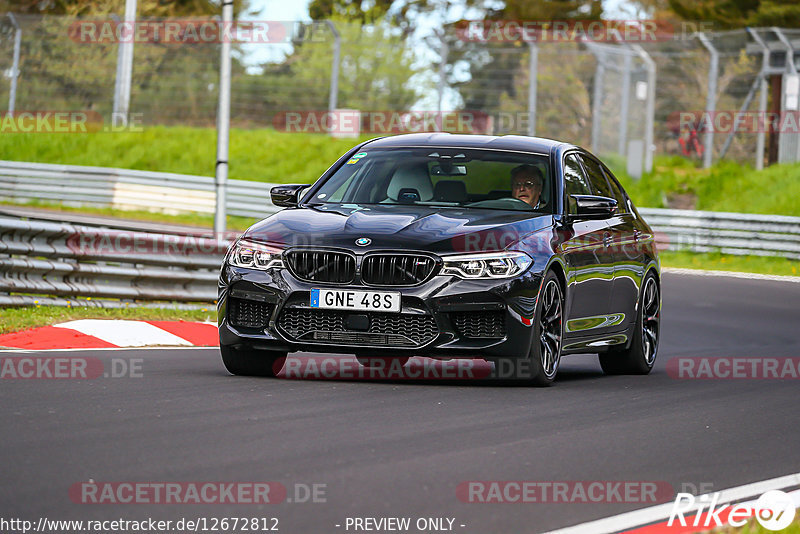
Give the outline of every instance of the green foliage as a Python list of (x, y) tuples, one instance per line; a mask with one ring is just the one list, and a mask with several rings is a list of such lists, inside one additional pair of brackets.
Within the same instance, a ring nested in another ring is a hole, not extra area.
[[(688, 200), (695, 209), (800, 216), (800, 164), (774, 165), (760, 172), (731, 162), (718, 163), (708, 170), (698, 169), (692, 161), (679, 157), (657, 156), (653, 172), (636, 181), (626, 175), (624, 158), (609, 155), (603, 157), (639, 207), (676, 207), (674, 199), (681, 197)], [(214, 171), (216, 132), (212, 128), (155, 127), (139, 132), (79, 134), (7, 134), (0, 136), (0, 159), (49, 163), (104, 166), (211, 176)], [(230, 140), (230, 178), (282, 183), (307, 183), (315, 181), (338, 157), (367, 137), (359, 139), (335, 139), (322, 134), (284, 133), (268, 129), (232, 129)]]
[[(213, 176), (215, 163), (216, 132), (213, 128), (154, 127), (138, 132), (72, 134), (53, 133), (5, 134), (0, 136), (0, 159), (81, 165), (90, 165)], [(358, 143), (359, 139), (335, 139), (322, 134), (287, 133), (264, 129), (260, 130), (232, 129), (230, 135), (230, 178), (282, 183), (313, 182), (341, 155)]]
[(739, 272), (744, 272), (784, 276), (800, 276), (800, 261), (777, 257), (743, 256), (715, 253), (696, 253), (685, 251), (659, 251), (662, 267)]
[[(50, 1), (32, 0), (1, 0), (0, 5), (0, 12), (11, 11), (18, 13), (81, 16), (89, 16), (108, 15), (112, 13), (123, 14), (125, 6), (125, 0), (54, 0)], [(192, 15), (210, 15), (219, 14), (220, 10), (219, 3), (212, 0), (172, 0), (168, 2), (161, 0), (137, 0), (137, 17), (174, 17)], [(235, 0), (234, 7), (236, 13), (248, 10), (249, 0)]]
[[(653, 172), (645, 175), (638, 181), (630, 178), (624, 170), (624, 159), (609, 157), (603, 158), (639, 207), (691, 207), (703, 210), (800, 216), (800, 164), (775, 165), (760, 171), (728, 161), (717, 163), (709, 169), (697, 169), (691, 161), (676, 156), (656, 158)], [(679, 196), (692, 205), (675, 206), (674, 202)]]
[[(386, 24), (362, 25), (339, 19), (333, 19), (342, 40), (340, 56), (338, 107), (365, 110), (407, 110), (420, 97), (424, 87), (409, 87), (407, 82), (417, 71), (412, 65), (414, 59), (401, 33)], [(281, 94), (268, 94), (264, 97), (271, 107), (284, 110), (303, 110), (326, 109), (330, 85), (333, 48), (329, 42), (321, 43), (307, 42), (296, 46), (295, 50), (282, 65), (267, 68), (264, 75), (287, 87), (303, 87), (302, 91), (292, 91)]]
[(800, 27), (800, 4), (795, 0), (669, 0), (669, 5), (673, 12), (684, 20), (713, 22), (719, 28), (739, 28), (747, 26), (760, 27), (769, 26), (792, 27)]

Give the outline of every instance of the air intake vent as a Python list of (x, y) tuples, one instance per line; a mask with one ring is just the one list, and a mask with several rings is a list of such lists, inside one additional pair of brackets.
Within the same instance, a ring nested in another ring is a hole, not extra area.
[(436, 266), (434, 258), (422, 255), (386, 254), (371, 254), (364, 258), (361, 268), (361, 277), (365, 284), (387, 286), (409, 286), (418, 284), (428, 279), (432, 274)]
[(503, 309), (498, 311), (475, 311), (453, 312), (450, 315), (452, 321), (461, 336), (466, 338), (485, 339), (497, 339), (505, 337), (506, 333), (505, 319), (506, 313)]
[(278, 326), (292, 338), (299, 341), (344, 343), (349, 345), (398, 346), (412, 347), (422, 345), (434, 339), (439, 332), (435, 321), (431, 315), (412, 314), (370, 313), (368, 331), (350, 331), (347, 326), (347, 311), (289, 308), (284, 308), (278, 320)]
[(296, 251), (290, 251), (286, 254), (287, 264), (293, 275), (302, 280), (313, 282), (344, 283), (352, 282), (355, 274), (355, 260), (353, 256), (341, 252), (321, 250), (300, 250)]
[(237, 327), (254, 328), (263, 329), (268, 325), (269, 319), (272, 312), (273, 305), (265, 302), (235, 298), (230, 298), (228, 306), (228, 317), (231, 325)]

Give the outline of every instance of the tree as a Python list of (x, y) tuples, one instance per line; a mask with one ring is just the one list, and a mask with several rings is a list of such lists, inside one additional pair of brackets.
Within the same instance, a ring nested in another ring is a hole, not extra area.
[[(405, 40), (399, 31), (384, 23), (365, 25), (334, 18), (334, 22), (341, 36), (341, 42), (338, 107), (365, 110), (407, 110), (420, 96), (419, 90), (408, 86), (407, 82), (417, 71), (412, 65), (414, 57), (405, 45)], [(329, 88), (331, 82), (332, 38), (324, 42), (306, 42), (296, 47), (283, 63), (265, 68), (264, 80), (274, 89), (265, 92), (265, 107), (284, 110), (300, 110), (327, 109)]]
[(795, 0), (669, 0), (669, 5), (672, 11), (683, 20), (714, 22), (718, 27), (726, 29), (739, 28), (750, 26), (756, 27), (761, 26), (800, 27), (800, 4)]
[[(10, 11), (21, 14), (38, 15), (100, 16), (115, 13), (120, 14), (124, 12), (125, 0), (0, 0), (0, 12)], [(212, 0), (174, 0), (167, 2), (159, 0), (137, 0), (137, 13), (139, 17), (168, 17), (210, 15), (219, 14), (221, 9), (219, 2)], [(236, 13), (243, 13), (249, 10), (250, 0), (235, 0), (234, 7)]]

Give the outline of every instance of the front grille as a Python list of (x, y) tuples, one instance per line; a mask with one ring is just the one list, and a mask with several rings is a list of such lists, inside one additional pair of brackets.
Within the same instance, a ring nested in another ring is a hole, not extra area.
[(355, 272), (355, 261), (354, 256), (340, 252), (321, 250), (299, 250), (286, 253), (287, 264), (293, 275), (302, 280), (313, 282), (348, 283), (353, 280)]
[(436, 265), (435, 260), (430, 257), (421, 255), (387, 254), (373, 254), (365, 257), (361, 266), (361, 277), (364, 282), (371, 285), (400, 286), (418, 284), (426, 280), (432, 273)]
[(369, 327), (367, 331), (355, 331), (346, 329), (346, 319), (351, 312), (332, 310), (324, 310), (296, 308), (284, 308), (278, 320), (278, 326), (292, 338), (299, 341), (336, 342), (353, 345), (388, 346), (420, 346), (434, 339), (439, 331), (432, 316), (417, 314), (368, 313)]
[(459, 333), (462, 337), (471, 338), (504, 338), (506, 334), (505, 318), (506, 314), (504, 310), (498, 311), (470, 311), (454, 312), (450, 313), (451, 319)]
[(228, 314), (229, 321), (232, 326), (263, 329), (268, 325), (269, 319), (274, 305), (264, 302), (235, 298), (230, 298)]

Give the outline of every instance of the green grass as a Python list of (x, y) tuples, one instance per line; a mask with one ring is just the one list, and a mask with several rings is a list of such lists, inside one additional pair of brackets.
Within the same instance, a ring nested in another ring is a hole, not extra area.
[(698, 169), (692, 161), (677, 157), (657, 157), (654, 164), (654, 172), (645, 175), (639, 180), (633, 180), (624, 171), (624, 161), (617, 157), (611, 156), (604, 158), (638, 207), (669, 207), (678, 195), (691, 206), (679, 206), (703, 210), (800, 216), (800, 163), (771, 166), (761, 171), (731, 162), (721, 162), (708, 169)]
[(206, 309), (194, 310), (182, 310), (166, 308), (126, 308), (114, 309), (43, 306), (16, 308), (0, 308), (0, 334), (20, 331), (41, 326), (45, 326), (78, 319), (117, 319), (152, 320), (216, 321), (216, 309), (212, 306)]
[[(22, 203), (6, 201), (0, 201), (0, 204), (41, 208), (58, 212), (79, 213), (126, 219), (164, 223), (187, 225), (208, 228), (213, 228), (214, 216), (202, 214), (188, 214), (170, 215), (154, 212), (135, 210), (123, 210), (109, 207), (89, 206), (73, 207), (51, 202), (37, 201)], [(260, 219), (227, 215), (226, 220), (226, 230), (243, 231)]]
[[(61, 133), (16, 133), (0, 135), (0, 159), (35, 162), (110, 167), (210, 176), (214, 175), (216, 155), (216, 130), (211, 128), (169, 127), (149, 127), (140, 132), (94, 133), (69, 134)], [(312, 183), (339, 157), (358, 143), (360, 139), (335, 139), (323, 134), (291, 133), (280, 132), (270, 129), (232, 129), (230, 133), (229, 163), (229, 178), (280, 183)]]
[(800, 261), (774, 257), (746, 256), (740, 256), (717, 253), (699, 253), (672, 251), (663, 251), (659, 253), (661, 259), (662, 267), (714, 270), (789, 276), (800, 276)]

